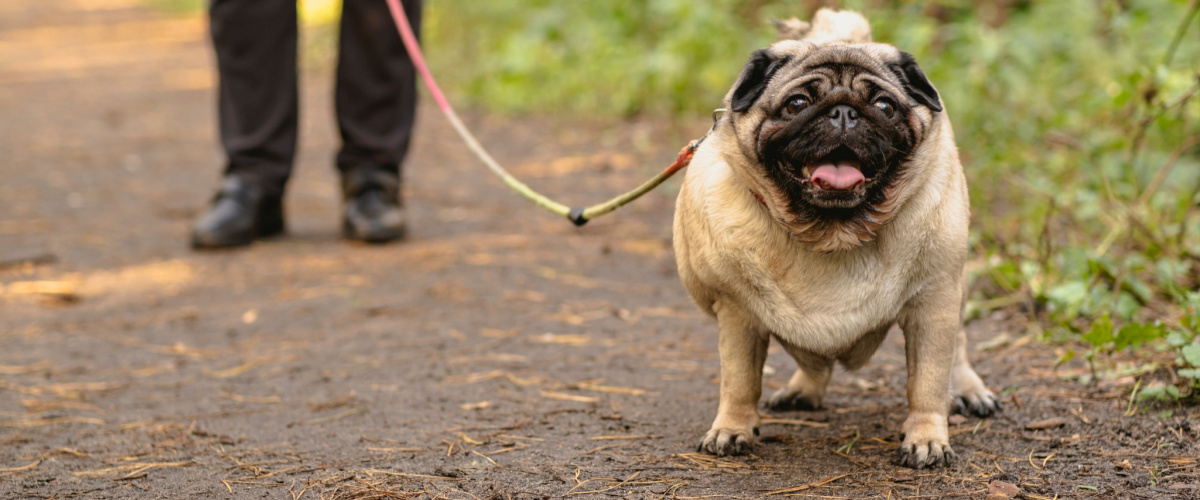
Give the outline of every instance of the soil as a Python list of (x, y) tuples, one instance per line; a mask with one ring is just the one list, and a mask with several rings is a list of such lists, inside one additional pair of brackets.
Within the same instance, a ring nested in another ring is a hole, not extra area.
[[(1005, 411), (992, 419), (955, 418), (950, 433), (959, 460), (944, 470), (912, 470), (894, 465), (899, 427), (905, 414), (903, 337), (894, 333), (866, 369), (835, 375), (825, 410), (770, 415), (760, 443), (749, 457), (719, 458), (694, 452), (716, 411), (718, 374), (714, 324), (691, 304), (676, 276), (669, 237), (675, 184), (581, 229), (542, 212), (505, 189), (474, 160), (432, 108), (423, 109), (405, 183), (412, 231), (406, 242), (385, 246), (351, 245), (338, 236), (340, 201), (331, 158), (336, 145), (327, 65), (306, 69), (303, 144), (287, 201), (289, 234), (239, 251), (196, 253), (186, 247), (188, 226), (217, 186), (221, 157), (215, 141), (213, 78), (203, 18), (150, 11), (133, 0), (5, 0), (0, 12), (0, 284), (0, 498), (748, 498), (793, 496), (823, 498), (1200, 498), (1197, 408), (1129, 406), (1132, 376), (1085, 387), (1071, 378), (1089, 371), (1080, 359), (1054, 367), (1069, 345), (1036, 342), (1020, 313), (1002, 311), (968, 325), (977, 370), (1002, 397)], [(497, 157), (533, 186), (561, 199), (590, 203), (621, 192), (670, 162), (678, 148), (707, 124), (470, 115), (466, 118)], [(774, 345), (768, 360), (767, 392), (782, 385), (795, 367)]]

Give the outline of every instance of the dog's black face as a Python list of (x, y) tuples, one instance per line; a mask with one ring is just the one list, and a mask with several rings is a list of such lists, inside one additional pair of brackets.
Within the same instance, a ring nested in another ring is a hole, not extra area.
[(791, 214), (798, 219), (846, 220), (869, 215), (870, 208), (886, 202), (887, 187), (902, 181), (904, 166), (921, 139), (920, 123), (912, 117), (916, 106), (925, 106), (935, 113), (942, 110), (936, 93), (910, 54), (900, 52), (896, 60), (885, 61), (851, 45), (835, 45), (795, 57), (774, 58), (766, 49), (755, 54), (733, 94), (732, 111), (745, 111), (757, 106), (765, 115), (758, 128), (754, 154), (764, 167), (764, 175), (787, 197)]

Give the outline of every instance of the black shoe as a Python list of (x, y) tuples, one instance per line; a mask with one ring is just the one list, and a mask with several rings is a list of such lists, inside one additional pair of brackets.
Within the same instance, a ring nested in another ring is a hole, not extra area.
[(198, 249), (242, 246), (250, 244), (256, 239), (267, 237), (283, 232), (284, 225), (281, 196), (267, 196), (261, 187), (240, 178), (231, 176), (226, 178), (211, 207), (195, 221), (192, 234), (192, 247)]
[(370, 243), (384, 243), (404, 237), (406, 229), (405, 213), (399, 201), (399, 180), (397, 175), (389, 172), (366, 168), (355, 170), (342, 176), (343, 191), (345, 202), (345, 209), (343, 221), (343, 236), (348, 239), (364, 241)]

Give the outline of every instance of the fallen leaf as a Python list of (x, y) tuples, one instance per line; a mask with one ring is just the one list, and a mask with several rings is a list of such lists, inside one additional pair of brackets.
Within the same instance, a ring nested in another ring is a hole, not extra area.
[(104, 421), (96, 418), (80, 417), (54, 417), (50, 418), (8, 421), (0, 422), (0, 428), (27, 428), (44, 426), (65, 423), (80, 423), (96, 425), (105, 425)]
[(783, 425), (791, 425), (818, 428), (824, 428), (829, 426), (830, 424), (822, 422), (817, 422), (808, 420), (794, 419), (768, 418), (764, 418), (759, 422), (764, 425), (774, 424)]
[(510, 290), (504, 292), (503, 297), (506, 300), (522, 300), (539, 303), (547, 300), (546, 294), (537, 291), (529, 290)]
[(643, 395), (647, 394), (647, 391), (640, 389), (623, 387), (607, 386), (590, 383), (578, 383), (579, 389), (601, 392), (632, 395)]
[(7, 472), (15, 472), (31, 470), (37, 467), (43, 460), (37, 460), (32, 463), (22, 466), (10, 468), (0, 468), (0, 473)]
[(1068, 421), (1066, 419), (1057, 417), (1034, 422), (1025, 425), (1025, 430), (1042, 430), (1060, 427), (1065, 425)]
[(636, 440), (659, 439), (661, 436), (653, 435), (606, 435), (602, 436), (597, 436), (589, 438), (590, 440), (597, 441), (626, 440)]
[(261, 397), (240, 395), (235, 393), (225, 392), (221, 394), (224, 398), (232, 400), (237, 402), (259, 404), (277, 404), (282, 402), (281, 398), (278, 396)]
[(446, 378), (444, 383), (457, 384), (471, 384), (498, 378), (506, 378), (516, 385), (523, 386), (531, 385), (539, 382), (539, 378), (535, 377), (527, 378), (520, 378), (508, 372), (497, 370), (492, 371), (454, 376)]
[(555, 335), (547, 333), (542, 335), (529, 336), (529, 340), (536, 343), (549, 344), (587, 345), (591, 339), (588, 335), (570, 334)]
[(490, 401), (481, 401), (483, 402), (471, 403), (467, 403), (460, 405), (460, 409), (467, 411), (477, 410), (481, 409), (486, 408), (490, 405)]
[(309, 409), (314, 412), (346, 407), (353, 406), (357, 401), (357, 394), (352, 390), (350, 393), (330, 399), (325, 401), (312, 403), (308, 404)]
[(662, 239), (643, 239), (639, 240), (626, 240), (616, 242), (616, 247), (624, 252), (640, 256), (654, 258), (658, 258), (667, 254), (670, 247), (670, 242)]
[(1012, 342), (1012, 337), (1006, 333), (1001, 333), (989, 339), (975, 344), (974, 348), (976, 352), (983, 352), (1000, 348), (1006, 346)]
[(594, 403), (599, 401), (599, 398), (595, 397), (574, 395), (550, 391), (540, 391), (540, 395), (547, 398), (569, 401), (589, 403)]
[(480, 328), (480, 336), (491, 338), (512, 338), (518, 335), (519, 331), (515, 329), (509, 330), (503, 330), (491, 328)]
[(215, 371), (204, 368), (201, 369), (202, 373), (211, 378), (218, 379), (231, 378), (245, 373), (266, 363), (266, 360), (259, 359), (255, 359), (234, 367)]

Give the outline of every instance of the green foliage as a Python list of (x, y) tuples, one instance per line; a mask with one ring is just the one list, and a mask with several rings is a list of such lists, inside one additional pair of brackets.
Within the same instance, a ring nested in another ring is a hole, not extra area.
[(1200, 293), (1191, 293), (1192, 303), (1184, 317), (1182, 322), (1188, 330), (1172, 332), (1171, 336), (1167, 339), (1168, 343), (1177, 349), (1180, 358), (1175, 361), (1181, 367), (1177, 371), (1177, 375), (1188, 379), (1193, 387), (1200, 388), (1200, 335), (1197, 335), (1197, 326), (1200, 326), (1200, 316), (1197, 312), (1197, 303), (1200, 303)]
[(1166, 335), (1166, 329), (1160, 323), (1141, 323), (1133, 322), (1125, 325), (1119, 330), (1114, 340), (1114, 349), (1119, 351), (1128, 348), (1135, 348), (1140, 347), (1144, 344), (1161, 338)]
[(602, 0), (565, 2), (549, 0), (475, 0), (467, 1), (429, 1), (425, 38), (437, 70), (446, 82), (454, 82), (456, 94), (495, 111), (585, 112), (606, 115), (625, 115), (641, 112), (668, 113), (707, 111), (720, 106), (720, 100), (751, 48), (763, 44), (767, 39), (762, 29), (747, 29), (749, 23), (736, 17), (741, 0), (696, 2), (688, 0)]
[(1105, 315), (1092, 323), (1091, 328), (1088, 333), (1083, 335), (1081, 339), (1091, 344), (1096, 349), (1101, 349), (1108, 345), (1113, 339), (1113, 326), (1108, 316)]
[(1143, 388), (1136, 398), (1140, 401), (1145, 401), (1152, 400), (1162, 402), (1168, 402), (1176, 399), (1180, 396), (1180, 392), (1175, 386), (1169, 385), (1157, 385)]

